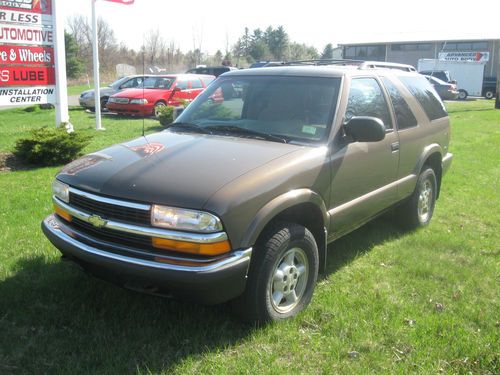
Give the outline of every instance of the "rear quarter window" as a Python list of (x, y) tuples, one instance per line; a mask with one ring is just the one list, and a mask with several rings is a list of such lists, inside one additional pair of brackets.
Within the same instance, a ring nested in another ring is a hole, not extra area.
[(425, 77), (421, 76), (413, 76), (411, 77), (398, 77), (401, 81), (415, 97), (420, 104), (431, 121), (448, 116), (444, 105), (435, 91)]
[(382, 79), (385, 86), (389, 94), (394, 110), (396, 116), (397, 126), (399, 130), (401, 130), (417, 126), (417, 121), (414, 115), (406, 101), (404, 97), (400, 92), (396, 86), (388, 79), (384, 77)]

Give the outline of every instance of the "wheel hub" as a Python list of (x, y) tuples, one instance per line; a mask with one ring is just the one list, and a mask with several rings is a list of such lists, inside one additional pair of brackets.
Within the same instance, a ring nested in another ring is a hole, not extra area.
[(281, 313), (285, 313), (293, 309), (300, 301), (304, 293), (306, 287), (308, 275), (308, 260), (303, 250), (299, 248), (294, 248), (287, 251), (276, 265), (272, 278), (270, 281), (271, 303), (276, 311)]

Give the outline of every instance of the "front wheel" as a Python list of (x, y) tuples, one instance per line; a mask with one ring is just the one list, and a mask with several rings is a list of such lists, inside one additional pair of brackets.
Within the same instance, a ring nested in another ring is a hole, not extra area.
[(250, 267), (246, 289), (243, 295), (234, 301), (235, 310), (243, 320), (260, 323), (285, 319), (296, 315), (308, 305), (312, 297), (318, 275), (319, 259), (317, 245), (313, 235), (308, 229), (300, 225), (291, 223), (280, 223), (272, 228), (256, 246)]
[(460, 89), (458, 95), (458, 99), (460, 100), (464, 100), (466, 99), (468, 95), (467, 91), (466, 91), (462, 89)]
[(437, 193), (437, 185), (435, 173), (432, 168), (427, 167), (420, 173), (415, 190), (412, 195), (399, 209), (399, 218), (401, 223), (408, 228), (412, 229), (428, 225), (433, 215)]
[(164, 102), (157, 102), (154, 107), (153, 115), (157, 118), (158, 118), (163, 109), (166, 105)]

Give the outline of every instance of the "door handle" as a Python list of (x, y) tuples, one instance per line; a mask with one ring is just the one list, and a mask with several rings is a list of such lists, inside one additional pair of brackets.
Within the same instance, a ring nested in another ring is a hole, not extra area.
[(399, 151), (400, 145), (400, 143), (399, 142), (395, 142), (391, 144), (391, 152), (394, 152)]

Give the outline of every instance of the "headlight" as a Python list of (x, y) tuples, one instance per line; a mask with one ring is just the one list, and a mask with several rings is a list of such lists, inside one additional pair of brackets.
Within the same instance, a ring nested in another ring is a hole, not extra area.
[(153, 226), (161, 227), (171, 229), (208, 233), (221, 231), (223, 228), (219, 218), (214, 215), (205, 212), (157, 205), (153, 205), (152, 209), (151, 222)]
[(58, 198), (64, 202), (69, 203), (69, 186), (55, 179), (52, 185), (53, 194)]
[(81, 98), (89, 98), (94, 96), (94, 92), (92, 91), (88, 91), (90, 92), (86, 92), (81, 94)]
[(132, 99), (130, 100), (130, 104), (139, 104), (144, 105), (148, 103), (147, 99), (143, 98), (141, 99)]

